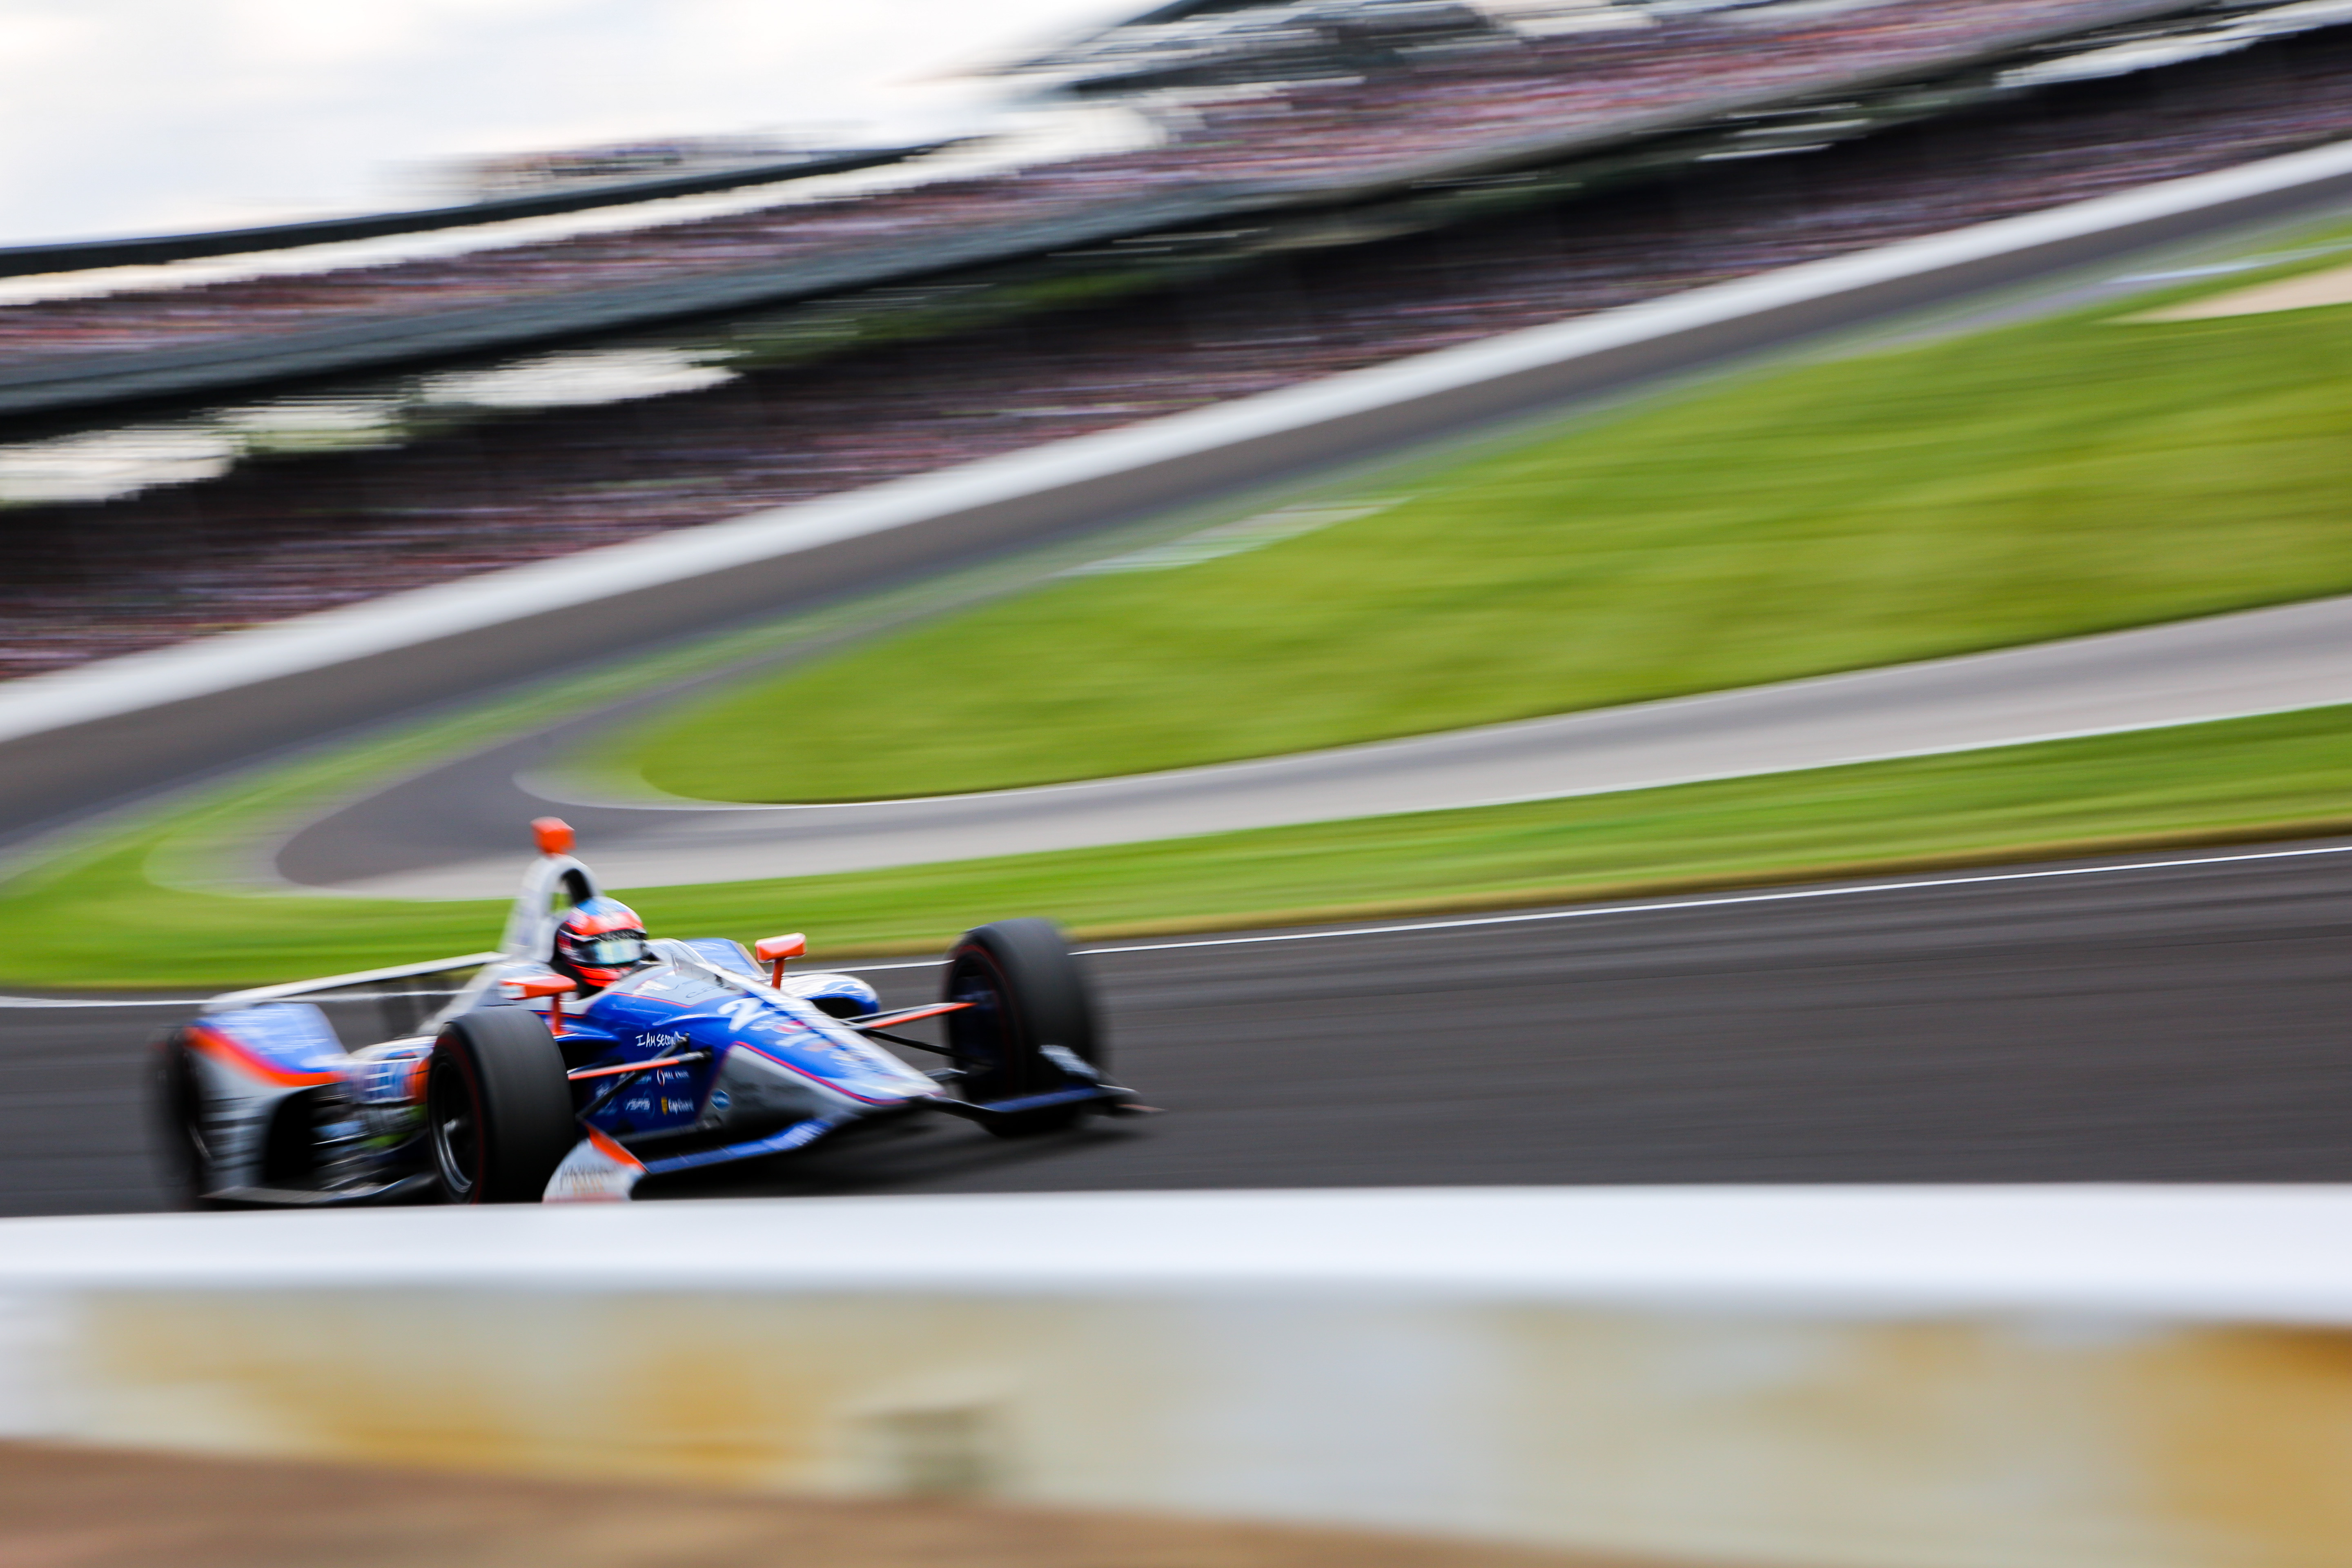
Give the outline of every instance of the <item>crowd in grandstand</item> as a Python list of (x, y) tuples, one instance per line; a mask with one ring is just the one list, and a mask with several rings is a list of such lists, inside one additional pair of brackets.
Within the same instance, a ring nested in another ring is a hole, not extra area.
[(1142, 302), (751, 374), (712, 389), (647, 401), (515, 416), (391, 450), (247, 466), (224, 478), (100, 505), (0, 510), (12, 572), (0, 589), (0, 674), (28, 673), (813, 497), (1759, 270), (2216, 167), (2352, 133), (2352, 38), (2328, 35), (2137, 78), (2080, 86), (2010, 102), (2003, 110), (1800, 156), (1725, 165), (1678, 185), (1579, 204), (1482, 226), (1297, 259), (1282, 271)]
[(907, 252), (936, 236), (957, 236), (1097, 211), (1105, 201), (1229, 183), (1323, 185), (1364, 180), (1391, 170), (1471, 157), (1499, 145), (1558, 140), (1727, 101), (1786, 93), (1864, 73), (1916, 68), (2028, 33), (2112, 16), (2117, 0), (1908, 0), (1771, 24), (1772, 11), (1675, 18), (1649, 29), (1509, 41), (1469, 56), (1356, 79), (1299, 84), (1286, 93), (1209, 106), (1167, 147), (1038, 166), (1017, 174), (931, 184), (862, 199), (784, 206), (656, 229), (614, 233), (396, 265), (0, 308), (0, 358), (148, 350), (376, 316), (445, 310), (537, 293), (572, 292), (874, 250)]

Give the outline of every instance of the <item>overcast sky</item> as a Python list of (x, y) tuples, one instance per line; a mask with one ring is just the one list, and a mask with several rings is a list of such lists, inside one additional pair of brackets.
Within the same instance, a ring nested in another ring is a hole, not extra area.
[(844, 135), (922, 134), (970, 112), (973, 89), (941, 78), (1012, 48), (1143, 9), (1145, 0), (0, 0), (0, 243), (214, 226), (396, 205), (417, 195), (420, 169), (452, 159), (641, 137), (826, 126)]

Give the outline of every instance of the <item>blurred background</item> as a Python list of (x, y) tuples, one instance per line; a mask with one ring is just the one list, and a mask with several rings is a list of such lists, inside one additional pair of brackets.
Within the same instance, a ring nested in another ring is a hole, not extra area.
[[(19, 1273), (0, 1269), (0, 1556), (26, 1561), (2179, 1563), (2338, 1561), (2345, 1508), (2337, 1215), (2264, 1208), (2236, 1297), (2166, 1248), (2175, 1210), (1921, 1208), (1917, 1222), (1786, 1212), (1790, 1273), (1730, 1211), (1545, 1210), (1539, 1222), (1479, 1205), (1318, 1284), (1266, 1262), (1300, 1234), (1378, 1234), (1304, 1219), (1138, 1219), (1171, 1238), (1155, 1317), (1086, 1274), (1095, 1307), (981, 1309), (965, 1294), (889, 1297), (901, 1382), (826, 1381), (856, 1339), (814, 1286), (740, 1281), (604, 1312), (573, 1273), (574, 1350), (530, 1340), (506, 1307), (473, 1313), (479, 1247), (408, 1319), (383, 1307), (442, 1243), (355, 1227), (377, 1261), (345, 1294), (269, 1274), (263, 1228), (115, 1231), (177, 1205), (154, 1154), (145, 1040), (234, 987), (415, 963), (487, 947), (526, 855), (523, 822), (555, 812), (666, 935), (806, 930), (824, 961), (928, 1002), (957, 931), (1012, 913), (1074, 932), (1118, 1042), (1120, 1071), (1172, 1115), (998, 1144), (968, 1128), (925, 1131), (647, 1183), (733, 1257), (714, 1213), (791, 1250), (812, 1201), (905, 1202), (910, 1237), (956, 1215), (1044, 1247), (1035, 1195), (1503, 1190), (2030, 1194), (2147, 1184), (2161, 1203), (2323, 1197), (2351, 1168), (2337, 1046), (2352, 840), (2352, 0), (0, 1), (0, 1209), (27, 1229)], [(1031, 1398), (1066, 1335), (1138, 1336), (1130, 1403)], [(479, 1395), (471, 1415), (404, 1410), (399, 1380), (340, 1359), (354, 1335), (450, 1346), (436, 1375)], [(653, 1458), (592, 1452), (551, 1396), (606, 1358)], [(94, 1284), (113, 1247), (212, 1261)], [(2184, 1412), (2281, 1437), (2223, 1462)], [(641, 1335), (691, 1321), (708, 1353), (638, 1357)], [(1460, 1232), (1513, 1239), (1482, 1262), (1439, 1263)], [(1220, 1358), (1260, 1335), (1273, 1394)], [(705, 1397), (731, 1357), (764, 1393)]]
[(1120, 6), (1046, 1), (987, 8), (912, 4), (886, 10), (712, 4), (663, 8), (529, 0), (522, 4), (373, 4), (326, 10), (294, 5), (13, 5), (8, 11), (9, 141), (24, 150), (7, 177), (4, 243), (223, 228), (418, 205), (417, 197), (508, 187), (535, 161), (606, 154), (643, 143), (720, 161), (766, 147), (907, 142), (968, 132), (989, 120), (998, 99), (974, 73), (993, 60), (1122, 18)]

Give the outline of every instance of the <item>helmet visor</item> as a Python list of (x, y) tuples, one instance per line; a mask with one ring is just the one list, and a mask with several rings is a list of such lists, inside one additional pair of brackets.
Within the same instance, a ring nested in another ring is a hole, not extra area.
[(571, 946), (575, 961), (583, 965), (604, 968), (627, 967), (642, 961), (646, 956), (646, 940), (642, 932), (623, 931), (599, 936), (574, 939)]

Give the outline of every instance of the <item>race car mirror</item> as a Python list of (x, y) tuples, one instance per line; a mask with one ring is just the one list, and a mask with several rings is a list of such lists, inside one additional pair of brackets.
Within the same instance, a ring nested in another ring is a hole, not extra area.
[(788, 960), (804, 955), (806, 951), (806, 940), (803, 933), (790, 933), (762, 940), (755, 944), (754, 952), (758, 961), (771, 964), (771, 986), (781, 986), (785, 963)]
[(576, 990), (576, 982), (564, 976), (551, 973), (506, 979), (500, 982), (501, 992), (511, 1000), (526, 1002), (541, 998), (549, 999), (548, 1019), (551, 1034), (562, 1034), (562, 1011), (561, 999), (563, 994)]
[(567, 854), (572, 849), (575, 840), (573, 829), (562, 819), (549, 816), (533, 819), (530, 824), (537, 847), (544, 855), (556, 856)]

